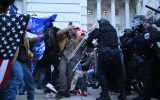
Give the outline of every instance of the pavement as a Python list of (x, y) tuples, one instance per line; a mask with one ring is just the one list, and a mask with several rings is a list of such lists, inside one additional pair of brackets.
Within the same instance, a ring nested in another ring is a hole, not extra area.
[[(96, 100), (97, 97), (99, 97), (99, 94), (101, 90), (100, 88), (98, 89), (96, 89), (88, 88), (89, 95), (85, 97), (83, 96), (72, 96), (69, 98), (64, 98), (59, 100)], [(51, 94), (50, 96), (46, 98), (46, 95), (43, 91), (43, 90), (36, 89), (35, 94), (35, 100), (56, 100)], [(18, 95), (16, 100), (27, 100), (26, 93), (24, 94), (26, 95)], [(112, 100), (117, 100), (117, 95), (119, 94), (115, 93), (110, 93), (111, 99)], [(132, 96), (128, 96), (126, 100), (133, 100), (131, 99), (137, 95), (130, 95)], [(55, 95), (54, 93), (53, 95)]]

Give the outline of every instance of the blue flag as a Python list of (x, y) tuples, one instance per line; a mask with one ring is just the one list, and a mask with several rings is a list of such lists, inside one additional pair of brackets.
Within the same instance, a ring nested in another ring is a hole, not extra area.
[(11, 14), (17, 14), (18, 12), (18, 8), (13, 4), (14, 5), (10, 5), (9, 8), (8, 13)]
[(55, 21), (55, 20), (57, 16), (57, 14), (55, 14), (47, 18), (39, 18), (31, 17), (29, 23), (28, 24), (28, 28), (27, 26), (28, 31), (29, 31), (34, 34), (38, 35), (42, 34), (45, 29), (45, 28), (49, 26), (51, 22)]
[(36, 58), (38, 58), (39, 61), (42, 57), (44, 53), (45, 47), (43, 36), (41, 39), (34, 44), (34, 46), (33, 51), (35, 52), (33, 52)]

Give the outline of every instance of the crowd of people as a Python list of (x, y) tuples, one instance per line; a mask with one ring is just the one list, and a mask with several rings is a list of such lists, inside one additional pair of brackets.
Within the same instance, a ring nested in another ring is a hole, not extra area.
[[(159, 28), (160, 18), (160, 14), (156, 13), (156, 19), (153, 26), (147, 19), (144, 15), (138, 15), (134, 17), (132, 24), (132, 29), (125, 29), (123, 36), (119, 37), (116, 30), (107, 19), (101, 18), (103, 19), (98, 20), (98, 26), (100, 27), (94, 28), (86, 35), (84, 31), (79, 35), (77, 31), (81, 28), (75, 26), (70, 22), (66, 28), (62, 29), (55, 27), (53, 19), (45, 28), (43, 32), (40, 36), (32, 38), (27, 37), (26, 33), (27, 29), (27, 25), (31, 16), (22, 14), (9, 14), (7, 13), (9, 6), (13, 4), (14, 0), (6, 1), (8, 0), (2, 0), (0, 3), (0, 25), (2, 28), (0, 31), (0, 42), (11, 41), (13, 37), (13, 42), (11, 42), (11, 46), (14, 46), (12, 51), (7, 50), (8, 46), (4, 43), (2, 44), (3, 50), (0, 51), (0, 59), (4, 60), (11, 59), (11, 67), (6, 69), (9, 74), (3, 78), (7, 77), (7, 81), (5, 81), (5, 85), (1, 80), (0, 91), (0, 100), (15, 100), (18, 93), (23, 96), (26, 90), (27, 94), (27, 100), (35, 100), (35, 88), (39, 89), (43, 89), (46, 94), (46, 99), (49, 94), (55, 94), (54, 98), (58, 99), (65, 98), (70, 98), (70, 94), (78, 95), (83, 96), (88, 96), (89, 94), (86, 87), (91, 87), (95, 89), (101, 87), (100, 97), (96, 98), (96, 100), (111, 100), (109, 92), (110, 91), (119, 93), (117, 100), (127, 100), (127, 95), (131, 95), (134, 91), (139, 96), (132, 100), (149, 100), (152, 98), (156, 98), (160, 100), (160, 77), (159, 79), (160, 71), (159, 64), (160, 58), (160, 32)], [(45, 49), (43, 55), (40, 59), (36, 58), (35, 54), (32, 53), (35, 43), (41, 39), (44, 39)], [(82, 41), (84, 41), (80, 46), (72, 58), (68, 59)], [(14, 54), (7, 58), (4, 53), (8, 52)], [(35, 64), (32, 63), (33, 58)], [(3, 39), (4, 36), (7, 39)], [(0, 60), (0, 65), (2, 62)]]

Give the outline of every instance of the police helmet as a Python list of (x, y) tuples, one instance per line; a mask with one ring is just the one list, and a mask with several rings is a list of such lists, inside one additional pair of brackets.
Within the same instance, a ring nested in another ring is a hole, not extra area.
[(102, 23), (108, 22), (108, 20), (104, 18), (102, 18), (99, 20), (98, 21), (99, 24), (104, 24)]
[(132, 22), (132, 28), (133, 30), (141, 28), (143, 25), (142, 26), (142, 21), (146, 19), (146, 16), (142, 15), (139, 15), (135, 16)]
[(101, 29), (108, 29), (106, 28), (114, 29), (114, 28), (107, 19), (103, 18), (99, 19), (101, 20), (98, 20), (100, 30)]

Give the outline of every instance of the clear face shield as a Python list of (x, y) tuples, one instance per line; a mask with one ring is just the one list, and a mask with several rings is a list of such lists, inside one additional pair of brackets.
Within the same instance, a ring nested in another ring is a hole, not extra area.
[[(157, 27), (160, 27), (160, 14), (159, 13), (155, 13), (154, 20), (156, 21), (154, 21)], [(160, 7), (156, 10), (159, 10), (160, 12)]]
[(132, 28), (134, 29), (139, 28), (139, 25), (141, 25), (141, 21), (140, 18), (136, 18), (138, 19), (134, 19), (132, 22)]

